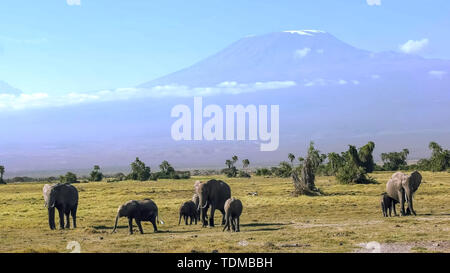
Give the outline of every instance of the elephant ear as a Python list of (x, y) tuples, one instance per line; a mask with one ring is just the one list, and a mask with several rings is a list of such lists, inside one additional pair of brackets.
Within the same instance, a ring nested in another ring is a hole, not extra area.
[(416, 171), (415, 171), (410, 175), (408, 176), (407, 180), (407, 184), (409, 184), (410, 188), (413, 192), (417, 191), (421, 183), (422, 177), (420, 173)]
[(48, 184), (45, 184), (43, 188), (43, 198), (44, 196), (45, 206), (47, 207), (49, 203), (50, 195), (50, 194), (52, 190), (52, 185)]

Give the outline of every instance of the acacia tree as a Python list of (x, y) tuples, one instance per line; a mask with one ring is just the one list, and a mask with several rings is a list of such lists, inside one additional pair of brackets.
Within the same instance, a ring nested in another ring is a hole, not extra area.
[(318, 168), (325, 158), (326, 156), (320, 153), (320, 151), (314, 148), (314, 142), (310, 142), (310, 144), (307, 155), (302, 164), (299, 178), (298, 171), (293, 171), (292, 176), (294, 187), (294, 195), (320, 195), (320, 191), (316, 188), (315, 183), (315, 174)]

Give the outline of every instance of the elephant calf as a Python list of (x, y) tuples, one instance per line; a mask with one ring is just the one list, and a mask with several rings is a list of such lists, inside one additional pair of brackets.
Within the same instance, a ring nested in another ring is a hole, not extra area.
[(197, 208), (194, 202), (192, 201), (188, 201), (184, 203), (183, 203), (180, 208), (179, 211), (179, 226), (181, 222), (181, 218), (183, 217), (186, 225), (188, 225), (188, 217), (190, 220), (190, 224), (191, 226), (194, 219), (196, 225), (198, 220)]
[[(73, 186), (69, 184), (57, 183), (59, 184), (45, 184), (43, 188), (43, 193), (45, 205), (48, 209), (48, 218), (50, 229), (55, 229), (55, 208), (58, 210), (61, 229), (70, 228), (70, 215), (72, 215), (73, 223), (74, 228), (76, 228), (76, 215), (78, 204), (78, 190)], [(64, 226), (64, 214), (66, 218), (66, 223)]]
[[(394, 215), (397, 216), (395, 205), (399, 202), (394, 199), (388, 196), (388, 195), (386, 192), (382, 194), (381, 202), (381, 206), (384, 218), (385, 217), (392, 216), (391, 214), (392, 210), (394, 211)], [(389, 215), (388, 213), (389, 211)]]
[[(113, 231), (113, 233), (117, 230), (118, 221), (120, 217), (127, 217), (129, 226), (129, 233), (133, 235), (133, 229), (132, 222), (134, 218), (141, 234), (143, 234), (143, 230), (142, 228), (141, 221), (148, 221), (153, 224), (154, 232), (158, 232), (156, 223), (158, 219), (158, 208), (156, 204), (150, 199), (145, 199), (140, 201), (132, 200), (127, 202), (119, 207), (115, 221), (115, 225)], [(164, 224), (162, 220), (158, 221), (162, 224)]]
[(227, 229), (230, 230), (230, 223), (232, 227), (232, 231), (239, 232), (240, 230), (240, 224), (239, 219), (243, 209), (243, 207), (242, 203), (239, 199), (231, 198), (226, 201), (224, 206), (225, 214), (225, 225), (223, 229), (224, 232), (226, 228)]

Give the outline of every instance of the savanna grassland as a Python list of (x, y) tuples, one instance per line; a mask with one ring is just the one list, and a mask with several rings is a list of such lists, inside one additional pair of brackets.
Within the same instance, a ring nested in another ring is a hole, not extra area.
[[(48, 226), (47, 213), (42, 195), (43, 183), (29, 183), (0, 185), (0, 252), (70, 252), (66, 248), (69, 241), (79, 241), (82, 252), (209, 252), (216, 250), (222, 252), (350, 252), (362, 250), (359, 244), (376, 241), (382, 244), (382, 251), (406, 252), (450, 252), (450, 173), (440, 173), (422, 172), (423, 181), (415, 196), (415, 209), (418, 216), (383, 218), (380, 207), (380, 195), (385, 189), (385, 185), (392, 172), (382, 172), (371, 174), (380, 184), (354, 185), (341, 185), (336, 183), (334, 177), (318, 177), (315, 184), (324, 192), (323, 196), (314, 197), (302, 196), (294, 198), (291, 194), (293, 187), (291, 179), (255, 177), (248, 179), (216, 177), (224, 180), (231, 186), (232, 195), (242, 200), (245, 209), (241, 218), (241, 233), (222, 232), (220, 224), (221, 213), (216, 211), (216, 228), (202, 228), (200, 224), (190, 226), (178, 225), (178, 209), (181, 203), (192, 198), (194, 181), (198, 179), (203, 181), (214, 177), (197, 177), (187, 180), (165, 180), (144, 182), (128, 181), (110, 183), (98, 182), (74, 184), (79, 189), (78, 225), (77, 229), (51, 231)], [(117, 233), (111, 234), (118, 206), (128, 200), (150, 198), (157, 203), (164, 225), (158, 225), (160, 232), (154, 234), (151, 224), (146, 221), (143, 225), (145, 234), (128, 235), (126, 218), (119, 220), (120, 227)], [(256, 196), (248, 194), (256, 192)]]

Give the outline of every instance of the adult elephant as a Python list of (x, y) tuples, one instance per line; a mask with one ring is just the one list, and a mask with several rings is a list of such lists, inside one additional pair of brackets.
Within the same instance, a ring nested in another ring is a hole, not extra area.
[[(403, 216), (412, 213), (416, 216), (416, 213), (413, 208), (413, 195), (417, 190), (421, 184), (422, 176), (418, 171), (415, 171), (409, 175), (399, 172), (394, 173), (389, 181), (387, 182), (386, 189), (388, 196), (397, 201), (401, 204), (401, 215)], [(405, 208), (404, 203), (408, 201), (408, 209), (405, 213)]]
[(199, 197), (199, 203), (198, 207), (200, 210), (200, 217), (204, 228), (208, 225), (206, 218), (207, 212), (210, 206), (211, 208), (209, 219), (209, 226), (214, 228), (214, 215), (216, 208), (223, 214), (222, 221), (222, 225), (226, 224), (225, 223), (225, 214), (224, 205), (226, 201), (231, 197), (231, 190), (228, 184), (227, 185), (224, 181), (212, 179), (204, 183), (200, 183), (200, 184), (196, 186), (196, 190)]
[[(78, 203), (78, 191), (73, 185), (67, 184), (57, 183), (59, 184), (48, 184), (44, 185), (43, 190), (43, 194), (45, 202), (45, 205), (48, 209), (48, 217), (50, 229), (55, 229), (55, 208), (58, 209), (61, 229), (70, 228), (70, 221), (69, 216), (72, 215), (74, 228), (76, 228), (76, 215)], [(64, 226), (64, 214), (66, 217), (66, 223)]]

